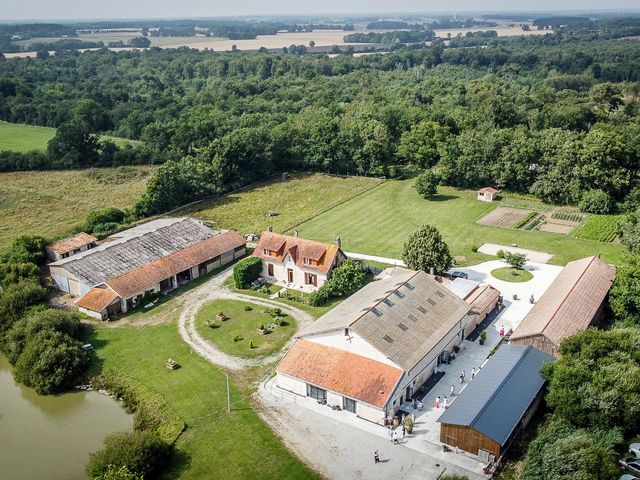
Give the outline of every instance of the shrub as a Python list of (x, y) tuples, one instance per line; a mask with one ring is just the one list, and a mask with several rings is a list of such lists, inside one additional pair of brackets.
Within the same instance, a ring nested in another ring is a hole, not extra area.
[(598, 214), (605, 214), (610, 213), (613, 205), (609, 194), (599, 189), (593, 189), (595, 190), (590, 190), (584, 193), (578, 205), (580, 209), (584, 212)]
[(133, 474), (147, 478), (151, 478), (160, 473), (168, 461), (173, 448), (158, 436), (152, 433), (144, 431), (133, 431), (135, 432), (116, 433), (106, 438), (104, 449), (91, 455), (87, 470), (90, 478), (94, 479), (99, 478), (111, 469), (124, 467)]
[(16, 380), (35, 389), (40, 394), (46, 394), (57, 393), (71, 387), (83, 371), (87, 363), (86, 353), (82, 348), (82, 344), (65, 334), (49, 329), (45, 329), (29, 339), (17, 360), (14, 371)]
[(0, 333), (4, 332), (10, 328), (13, 324), (24, 312), (28, 308), (45, 300), (47, 291), (46, 289), (33, 280), (23, 280), (17, 283), (9, 285), (5, 288), (0, 296)]
[(406, 416), (404, 421), (404, 425), (406, 428), (408, 433), (411, 434), (413, 430), (414, 426), (413, 420), (411, 416)]
[(428, 170), (423, 173), (417, 177), (414, 187), (419, 194), (424, 198), (427, 199), (432, 196), (437, 194), (438, 179), (435, 173), (430, 170)]
[(132, 472), (124, 465), (118, 467), (113, 465), (108, 465), (106, 471), (98, 476), (94, 477), (94, 480), (143, 480), (143, 477)]
[(244, 308), (245, 311), (252, 311), (253, 309), (254, 308), (248, 305), (245, 305)]
[(126, 213), (119, 209), (112, 207), (107, 207), (90, 212), (87, 216), (83, 228), (87, 232), (93, 234), (99, 237), (107, 236), (115, 231), (121, 224), (125, 222), (126, 217)]
[(307, 298), (309, 306), (322, 306), (326, 304), (330, 301), (331, 297), (329, 290), (325, 288), (326, 284), (321, 287), (321, 288), (314, 292), (312, 292)]
[(250, 287), (252, 282), (258, 278), (262, 270), (262, 262), (260, 258), (256, 257), (249, 257), (239, 262), (234, 266), (233, 275), (236, 288), (242, 289), (246, 289)]
[(505, 253), (504, 250), (501, 249), (496, 252), (496, 256), (501, 259), (505, 257)]
[(366, 282), (366, 273), (359, 263), (348, 260), (333, 270), (331, 277), (327, 283), (321, 288), (326, 287), (332, 296), (337, 297), (351, 295), (363, 287)]

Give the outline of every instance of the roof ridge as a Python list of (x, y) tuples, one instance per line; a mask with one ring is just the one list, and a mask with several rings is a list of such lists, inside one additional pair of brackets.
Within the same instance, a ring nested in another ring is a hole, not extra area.
[(558, 313), (560, 309), (565, 303), (570, 295), (574, 290), (580, 282), (592, 264), (596, 257), (597, 256), (592, 256), (588, 263), (582, 271), (577, 279), (572, 286), (559, 303), (557, 307), (544, 325), (539, 332), (543, 333), (551, 323), (554, 319)]
[[(368, 313), (381, 304), (386, 299), (392, 294), (416, 276), (417, 276), (420, 271), (415, 271), (413, 275), (412, 275), (395, 288), (392, 289), (387, 295), (383, 297), (371, 306), (352, 322), (349, 325), (350, 327), (360, 320)], [(391, 276), (387, 278), (392, 278)]]
[(504, 385), (511, 377), (514, 373), (517, 368), (522, 362), (534, 347), (527, 345), (525, 349), (516, 363), (512, 367), (509, 372), (500, 383), (493, 391), (491, 395), (484, 404), (480, 410), (469, 424), (471, 427), (478, 420), (488, 407), (489, 405), (501, 390)]

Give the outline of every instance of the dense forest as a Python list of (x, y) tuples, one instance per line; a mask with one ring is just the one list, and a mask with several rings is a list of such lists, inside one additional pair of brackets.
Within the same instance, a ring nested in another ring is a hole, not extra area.
[[(161, 212), (203, 196), (230, 190), (283, 169), (304, 169), (364, 175), (395, 175), (397, 163), (408, 162), (422, 168), (433, 168), (441, 183), (463, 187), (493, 186), (515, 191), (531, 192), (549, 203), (580, 204), (587, 211), (598, 213), (635, 207), (640, 198), (636, 164), (640, 155), (640, 42), (629, 40), (605, 40), (569, 29), (543, 36), (489, 39), (486, 48), (451, 48), (438, 44), (428, 47), (399, 49), (386, 55), (350, 56), (230, 53), (224, 54), (183, 49), (136, 52), (69, 52), (42, 59), (9, 59), (0, 62), (0, 120), (57, 127), (58, 133), (49, 146), (48, 155), (3, 154), (0, 169), (65, 168), (150, 162), (165, 163), (150, 183), (148, 193), (137, 206), (139, 215)], [(128, 147), (125, 152), (93, 135), (103, 131), (144, 142), (143, 147)], [(618, 33), (628, 28), (627, 20), (615, 24)]]

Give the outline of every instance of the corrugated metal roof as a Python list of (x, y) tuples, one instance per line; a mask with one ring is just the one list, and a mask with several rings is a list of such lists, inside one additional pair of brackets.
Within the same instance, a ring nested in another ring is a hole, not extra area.
[(516, 329), (511, 336), (512, 340), (531, 336), (542, 335), (558, 346), (562, 340), (590, 326), (607, 294), (615, 278), (615, 269), (597, 257), (593, 256), (571, 262), (564, 268)]
[(118, 233), (99, 246), (66, 259), (51, 263), (51, 267), (62, 267), (84, 283), (94, 286), (160, 259), (220, 233), (212, 230), (197, 220), (189, 218), (172, 218), (152, 221), (131, 229)]
[(439, 423), (468, 426), (503, 446), (506, 442), (545, 383), (539, 372), (545, 363), (553, 361), (553, 357), (530, 346), (518, 345), (502, 345), (475, 377), (458, 396), (438, 420)]
[(235, 231), (226, 231), (160, 259), (117, 277), (107, 280), (105, 283), (124, 298), (145, 290), (176, 274), (193, 267), (245, 245), (246, 241)]
[(301, 339), (296, 341), (277, 368), (278, 372), (297, 378), (314, 385), (372, 405), (381, 408), (385, 406), (396, 385), (404, 373), (396, 368), (362, 356), (306, 340)]
[(370, 283), (340, 304), (301, 332), (300, 336), (309, 335), (349, 327), (371, 345), (408, 372), (426, 355), (461, 321), (470, 310), (470, 306), (448, 290), (425, 272), (418, 272), (396, 268), (393, 275)]

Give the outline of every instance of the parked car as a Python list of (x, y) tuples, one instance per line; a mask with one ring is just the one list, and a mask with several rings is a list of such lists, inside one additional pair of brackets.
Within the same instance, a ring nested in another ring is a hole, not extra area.
[(631, 443), (629, 446), (628, 450), (630, 454), (636, 458), (640, 458), (640, 443)]
[(635, 474), (640, 475), (640, 459), (633, 457), (627, 457), (620, 460), (619, 463), (626, 469), (634, 473)]
[(629, 474), (624, 474), (620, 476), (618, 480), (640, 480), (639, 478), (633, 475)]
[(459, 271), (455, 271), (453, 272), (452, 272), (451, 276), (453, 279), (457, 278), (468, 279), (468, 274), (464, 272)]

